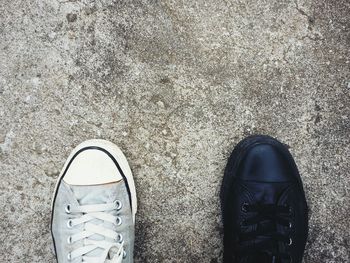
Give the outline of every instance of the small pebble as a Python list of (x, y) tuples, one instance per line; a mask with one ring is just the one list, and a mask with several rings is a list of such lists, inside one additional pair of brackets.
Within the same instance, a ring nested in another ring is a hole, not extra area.
[(162, 101), (158, 101), (157, 104), (159, 107), (164, 108), (164, 103)]

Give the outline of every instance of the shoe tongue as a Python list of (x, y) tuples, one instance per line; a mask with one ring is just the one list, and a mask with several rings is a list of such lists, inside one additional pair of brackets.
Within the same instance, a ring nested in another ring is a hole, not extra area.
[(242, 262), (243, 263), (257, 263), (255, 262), (264, 263), (281, 263), (283, 262), (279, 259), (275, 257), (270, 255), (267, 253), (262, 252), (251, 256), (247, 256)]
[[(116, 200), (117, 194), (117, 186), (116, 188), (117, 183), (113, 183), (109, 184), (96, 185), (82, 186), (70, 186), (71, 189), (79, 205), (96, 205), (101, 204), (110, 203)], [(94, 219), (89, 222), (91, 223), (102, 226), (109, 229), (113, 229), (114, 225), (108, 222), (104, 222), (98, 219)], [(91, 257), (96, 257), (100, 256), (103, 252), (103, 248), (98, 248), (86, 254), (86, 256)], [(88, 239), (101, 241), (102, 240), (113, 242), (113, 240), (97, 234), (91, 235)], [(117, 249), (112, 247), (109, 253), (111, 259), (116, 253)], [(111, 211), (108, 213), (116, 215), (116, 211)]]
[(250, 194), (254, 196), (254, 200), (259, 203), (270, 204), (278, 203), (277, 202), (281, 196), (284, 190), (288, 187), (289, 183), (278, 183), (270, 184), (272, 183), (252, 182), (245, 182), (245, 183), (249, 189)]
[(117, 194), (116, 189), (116, 184), (118, 183), (112, 183), (110, 184), (97, 185), (81, 186), (70, 186), (71, 189), (74, 194), (77, 201), (78, 201), (79, 205), (88, 205), (103, 204), (113, 202), (116, 198)]

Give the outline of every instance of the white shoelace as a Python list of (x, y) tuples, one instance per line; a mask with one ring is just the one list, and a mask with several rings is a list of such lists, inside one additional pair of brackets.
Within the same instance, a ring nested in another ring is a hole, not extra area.
[[(81, 262), (90, 263), (121, 263), (124, 255), (123, 240), (122, 235), (101, 225), (90, 222), (97, 219), (111, 223), (117, 226), (121, 224), (121, 220), (118, 216), (108, 213), (114, 210), (119, 210), (121, 207), (121, 203), (117, 200), (116, 202), (104, 204), (76, 206), (67, 205), (66, 212), (72, 214), (78, 214), (82, 216), (72, 219), (67, 222), (67, 226), (71, 228), (79, 225), (84, 224), (84, 229), (80, 232), (68, 237), (67, 242), (71, 244), (83, 240), (83, 246), (71, 251), (67, 256), (69, 260), (74, 260), (75, 258), (82, 257), (83, 261)], [(94, 240), (88, 237), (90, 237), (97, 234), (106, 238), (114, 240), (114, 243), (106, 240)], [(97, 257), (87, 256), (87, 254), (97, 249), (101, 249), (104, 251)], [(112, 256), (112, 259), (107, 258)]]

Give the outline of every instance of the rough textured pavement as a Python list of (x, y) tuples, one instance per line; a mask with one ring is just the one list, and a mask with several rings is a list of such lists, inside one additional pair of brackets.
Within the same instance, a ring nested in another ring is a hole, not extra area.
[(136, 262), (222, 262), (222, 231), (218, 194), (226, 160), (235, 144), (246, 135), (260, 133), (272, 135), (289, 145), (301, 172), (310, 208), (310, 234), (304, 261), (310, 263), (337, 263), (350, 262), (350, 53), (350, 2), (346, 0), (188, 0), (184, 1), (126, 0), (32, 0), (1, 0), (0, 6), (0, 262), (53, 262), (49, 225), (51, 196), (57, 176), (67, 156), (74, 146), (87, 138), (104, 138), (118, 144), (128, 157), (136, 180), (140, 207), (137, 220)]

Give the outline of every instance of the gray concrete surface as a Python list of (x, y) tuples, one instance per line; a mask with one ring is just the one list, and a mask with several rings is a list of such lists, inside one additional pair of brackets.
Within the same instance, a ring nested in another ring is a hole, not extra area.
[(220, 262), (222, 255), (222, 231), (218, 194), (226, 160), (235, 144), (246, 135), (260, 133), (272, 135), (289, 145), (301, 172), (311, 212), (309, 239), (304, 261), (310, 263), (333, 263), (350, 262), (350, 122), (350, 31), (350, 2), (346, 0), (180, 0), (137, 0), (32, 0), (1, 0), (0, 6), (0, 262), (54, 262), (49, 231), (50, 201), (56, 178), (67, 156), (74, 146), (87, 138), (104, 138), (118, 144), (125, 152), (133, 169), (138, 191), (140, 209), (137, 218), (136, 262)]

